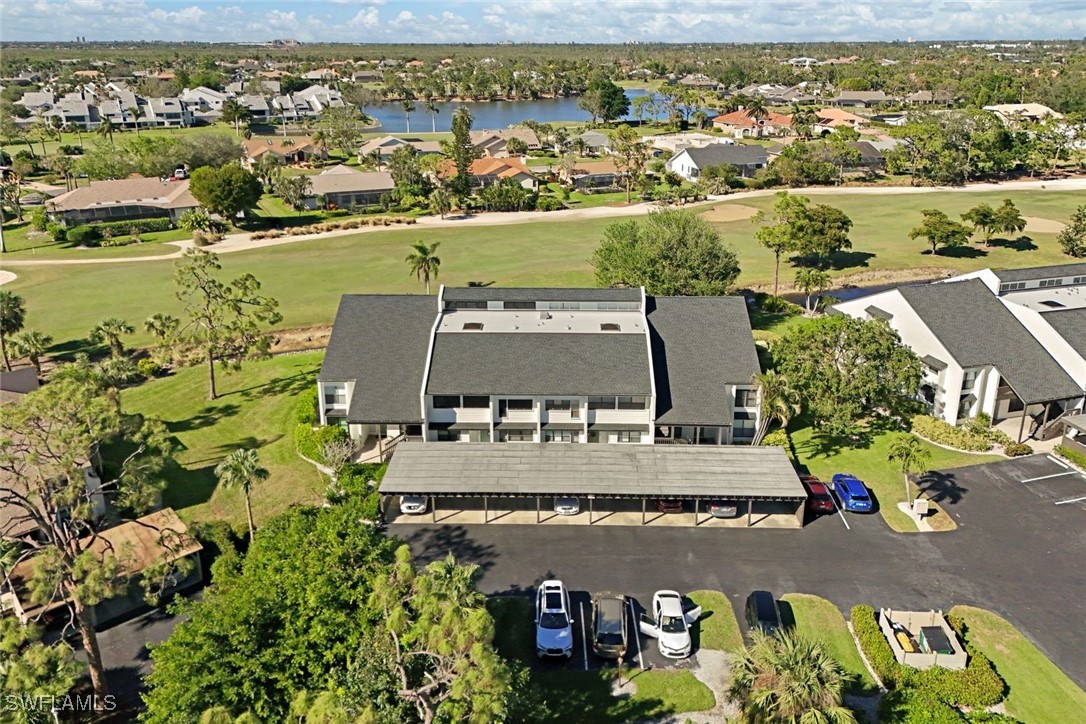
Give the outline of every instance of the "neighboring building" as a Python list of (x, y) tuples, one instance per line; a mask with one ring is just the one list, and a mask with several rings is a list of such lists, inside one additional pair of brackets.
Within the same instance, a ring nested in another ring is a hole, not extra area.
[(598, 161), (586, 162), (578, 162), (569, 177), (562, 180), (573, 184), (573, 188), (577, 190), (611, 188), (618, 186), (619, 172), (613, 160), (608, 159)]
[(611, 153), (611, 140), (608, 135), (598, 131), (590, 130), (582, 133), (579, 137), (584, 143), (587, 152), (593, 154)]
[(192, 113), (194, 118), (211, 122), (215, 121), (220, 117), (222, 105), (230, 96), (226, 93), (200, 86), (192, 89), (184, 89), (179, 98)]
[(642, 289), (440, 288), (437, 297), (414, 295), (346, 295), (342, 299), (319, 378), (321, 423), (345, 425), (354, 441), (412, 438), (433, 441), (491, 442), (661, 443), (722, 444), (750, 442), (758, 423), (758, 391), (752, 380), (760, 370), (744, 299), (737, 297), (650, 297)]
[(387, 161), (394, 151), (401, 146), (410, 145), (414, 147), (418, 155), (441, 153), (441, 144), (437, 141), (427, 141), (414, 137), (398, 137), (389, 135), (372, 139), (364, 143), (358, 150), (358, 155), (361, 160), (369, 156), (375, 151), (379, 152), (383, 163)]
[[(513, 180), (524, 188), (531, 190), (538, 190), (539, 180), (529, 168), (518, 159), (510, 158), (498, 158), (484, 157), (472, 161), (470, 168), (473, 186), (478, 188), (495, 185), (509, 179)], [(455, 167), (451, 161), (446, 161), (441, 167), (438, 173), (439, 177), (444, 179), (455, 175)]]
[[(128, 580), (128, 587), (122, 595), (105, 600), (91, 607), (92, 619), (97, 626), (114, 621), (146, 605), (140, 577), (144, 571), (163, 562), (179, 565), (182, 560), (187, 560), (188, 573), (171, 576), (159, 593), (164, 596), (196, 584), (203, 578), (199, 557), (202, 546), (188, 531), (187, 527), (170, 507), (98, 532), (93, 540), (84, 540), (83, 545), (101, 560), (107, 555), (116, 558), (120, 566), (120, 576)], [(45, 605), (33, 603), (30, 594), (34, 560), (31, 556), (15, 565), (0, 588), (0, 614), (12, 613), (24, 624), (57, 614), (67, 616), (68, 599), (58, 598)]]
[(859, 131), (866, 125), (867, 119), (838, 108), (824, 108), (817, 111), (818, 120), (814, 127), (814, 131), (819, 134), (833, 131), (840, 127), (847, 126)]
[(1002, 104), (985, 106), (984, 110), (994, 113), (1005, 123), (1019, 122), (1024, 121), (1034, 123), (1041, 122), (1051, 116), (1060, 119), (1063, 115), (1046, 106), (1038, 103), (1021, 103), (1019, 104)]
[(879, 89), (874, 91), (840, 91), (836, 97), (832, 98), (827, 101), (830, 105), (853, 107), (867, 108), (894, 101), (895, 99)]
[(193, 125), (194, 119), (193, 112), (178, 98), (148, 98), (142, 107), (145, 120), (141, 118), (141, 125), (148, 125), (154, 127), (187, 127)]
[(301, 136), (297, 137), (291, 136), (277, 137), (255, 137), (243, 141), (244, 163), (250, 167), (266, 154), (275, 154), (282, 165), (293, 165), (310, 161), (314, 157), (325, 158), (327, 154), (317, 148), (310, 137)]
[(662, 151), (667, 152), (670, 157), (680, 150), (691, 147), (700, 147), (716, 143), (735, 144), (733, 139), (697, 132), (685, 133), (664, 134), (648, 137), (644, 140), (650, 144), (652, 148)]
[(902, 287), (834, 305), (833, 310), (860, 319), (883, 319), (925, 363), (924, 379), (919, 395), (931, 414), (951, 424), (985, 413), (995, 421), (1017, 420), (1018, 437), (1050, 437), (1057, 432), (1056, 420), (1082, 409), (1086, 378), (1086, 263), (1037, 268), (995, 271), (987, 269), (932, 284)]
[(389, 172), (361, 172), (343, 165), (339, 165), (310, 177), (312, 194), (306, 201), (308, 208), (318, 208), (318, 197), (323, 197), (325, 208), (346, 208), (379, 204), (382, 196), (389, 195), (396, 186)]
[(954, 99), (951, 92), (943, 90), (936, 91), (926, 90), (921, 90), (910, 94), (904, 98), (904, 103), (919, 105), (933, 105), (937, 104), (944, 105), (949, 105)]
[(727, 164), (734, 166), (743, 177), (751, 177), (758, 169), (765, 168), (768, 162), (768, 153), (764, 147), (756, 145), (739, 145), (713, 144), (698, 148), (687, 148), (680, 151), (666, 163), (667, 169), (675, 172), (685, 179), (692, 181), (697, 180), (706, 167)]
[(497, 158), (504, 158), (509, 157), (507, 146), (508, 141), (513, 138), (523, 141), (529, 151), (540, 150), (541, 145), (535, 132), (530, 129), (513, 127), (498, 131), (481, 130), (470, 132), (470, 142), (482, 151), (484, 155)]
[(157, 178), (138, 177), (118, 180), (92, 181), (89, 185), (80, 187), (56, 197), (45, 206), (51, 217), (67, 224), (167, 216), (175, 223), (184, 212), (200, 206), (189, 190), (189, 180), (169, 181)]
[(741, 109), (733, 112), (717, 116), (712, 119), (713, 126), (737, 138), (774, 136), (791, 134), (792, 117), (771, 111), (766, 111), (765, 115), (755, 117), (750, 115), (746, 110)]
[(271, 119), (273, 115), (273, 110), (268, 101), (264, 96), (258, 95), (239, 95), (235, 99), (239, 105), (243, 106), (248, 109), (251, 121), (261, 122), (265, 122)]

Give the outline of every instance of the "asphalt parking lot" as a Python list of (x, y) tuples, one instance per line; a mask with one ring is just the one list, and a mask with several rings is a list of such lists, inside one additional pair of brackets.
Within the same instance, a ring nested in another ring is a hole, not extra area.
[(747, 593), (760, 588), (774, 593), (803, 592), (823, 596), (847, 612), (854, 604), (945, 610), (956, 604), (977, 605), (1009, 619), (1080, 685), (1086, 686), (1086, 563), (1086, 507), (1073, 498), (1086, 494), (1086, 480), (1045, 456), (1037, 456), (931, 473), (921, 482), (959, 524), (957, 532), (930, 534), (894, 534), (877, 515), (846, 514), (848, 529), (837, 515), (821, 517), (800, 530), (732, 530), (721, 528), (514, 526), (400, 524), (394, 532), (410, 544), (422, 563), (453, 553), (459, 560), (478, 563), (483, 571), (480, 586), (486, 593), (531, 596), (541, 581), (556, 577), (576, 592), (616, 591), (650, 603), (653, 591), (668, 588), (684, 593), (699, 589), (719, 590), (730, 597), (738, 619)]

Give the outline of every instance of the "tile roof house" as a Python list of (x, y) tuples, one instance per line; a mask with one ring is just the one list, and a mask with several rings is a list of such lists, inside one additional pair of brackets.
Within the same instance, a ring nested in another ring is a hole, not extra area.
[(524, 142), (529, 151), (541, 149), (541, 144), (535, 132), (530, 129), (513, 127), (497, 131), (484, 130), (470, 131), (470, 137), (471, 143), (482, 150), (485, 155), (500, 158), (508, 157), (507, 143), (511, 138), (516, 138)]
[(703, 170), (710, 166), (725, 164), (734, 166), (742, 176), (751, 177), (758, 169), (765, 168), (768, 163), (767, 149), (759, 145), (727, 144), (711, 144), (703, 147), (686, 148), (679, 151), (666, 162), (666, 168), (678, 174), (684, 179), (693, 181), (699, 178)]
[(750, 115), (746, 110), (741, 109), (736, 111), (714, 117), (712, 121), (714, 127), (731, 134), (736, 138), (774, 136), (791, 134), (792, 117), (771, 111), (766, 111), (765, 115), (755, 117)]
[[(470, 169), (473, 185), (477, 187), (491, 186), (502, 182), (510, 178), (523, 187), (532, 190), (537, 189), (539, 181), (534, 172), (518, 159), (510, 158), (498, 158), (484, 157), (472, 161)], [(439, 169), (438, 174), (439, 178), (447, 178), (455, 174), (455, 168), (451, 161), (446, 161)]]
[(254, 137), (243, 141), (244, 164), (250, 167), (263, 156), (270, 153), (277, 156), (282, 165), (291, 165), (308, 162), (312, 157), (325, 158), (326, 153), (318, 149), (309, 136), (268, 137)]
[(1005, 123), (1019, 121), (1040, 122), (1051, 116), (1057, 119), (1062, 118), (1061, 114), (1042, 104), (1036, 103), (1021, 103), (1017, 104), (1001, 104), (985, 106), (984, 110), (994, 113)]
[(884, 319), (925, 363), (925, 376), (920, 393), (931, 414), (952, 424), (985, 412), (996, 422), (1010, 419), (1019, 420), (1019, 439), (1030, 434), (1042, 438), (1053, 430), (1052, 423), (1060, 417), (1082, 409), (1086, 377), (1086, 263), (1008, 270), (981, 270), (936, 283), (901, 287), (836, 304), (833, 310), (860, 319)]
[(441, 153), (441, 144), (437, 141), (425, 141), (419, 138), (411, 137), (399, 137), (389, 135), (368, 140), (358, 149), (358, 158), (363, 159), (378, 150), (383, 161), (387, 161), (388, 157), (398, 148), (405, 145), (410, 145), (414, 147), (417, 153), (421, 155)]
[(758, 404), (753, 378), (760, 370), (744, 299), (737, 297), (650, 297), (641, 289), (479, 288), (441, 288), (437, 297), (417, 295), (344, 295), (318, 380), (322, 423), (345, 425), (355, 440), (392, 439), (405, 435), (430, 441), (626, 443), (684, 442), (716, 445), (749, 442), (757, 426)]
[(46, 207), (48, 214), (53, 218), (69, 223), (81, 223), (167, 216), (175, 223), (184, 212), (200, 206), (189, 190), (189, 180), (169, 181), (157, 178), (136, 177), (127, 179), (96, 181), (55, 197)]
[(843, 90), (838, 92), (837, 96), (826, 101), (831, 105), (867, 108), (894, 101), (896, 99), (879, 90), (871, 91), (845, 91)]

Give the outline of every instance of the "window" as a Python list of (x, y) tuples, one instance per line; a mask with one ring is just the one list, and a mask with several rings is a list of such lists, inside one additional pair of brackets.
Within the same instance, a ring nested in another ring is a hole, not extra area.
[(499, 402), (499, 417), (506, 417), (510, 411), (532, 411), (534, 407), (532, 399), (501, 399)]
[(324, 386), (324, 398), (326, 406), (338, 406), (342, 407), (347, 405), (347, 392), (345, 386)]
[(1046, 279), (1039, 282), (1039, 287), (1044, 288), (1049, 287), (1053, 287), (1062, 285), (1062, 279)]
[(962, 386), (962, 390), (965, 391), (972, 390), (975, 384), (978, 373), (976, 370), (968, 370), (963, 373)]
[(460, 441), (460, 436), (459, 432), (447, 429), (440, 429), (435, 431), (436, 435), (436, 441)]
[(615, 409), (615, 397), (606, 397), (590, 396), (588, 399), (588, 406), (590, 410), (611, 409)]
[(446, 309), (486, 309), (488, 304), (484, 301), (450, 301), (446, 303)]
[(641, 443), (641, 431), (618, 431), (616, 440), (620, 443)]
[(533, 442), (533, 432), (526, 430), (524, 431), (499, 431), (498, 438), (498, 442)]
[(576, 432), (568, 430), (546, 430), (544, 433), (544, 442), (558, 442), (571, 443), (575, 441)]
[(636, 397), (625, 397), (621, 396), (617, 398), (617, 409), (622, 410), (644, 410), (646, 406), (646, 399), (648, 398), (638, 396)]
[(460, 406), (460, 397), (455, 395), (435, 395), (433, 398), (433, 405), (434, 409), (448, 409), (455, 408)]
[(547, 399), (545, 405), (547, 411), (569, 411), (573, 408), (572, 400), (566, 399)]
[(751, 389), (736, 389), (736, 407), (757, 407), (757, 390)]
[(733, 422), (733, 438), (737, 438), (741, 439), (753, 437), (755, 432), (755, 420), (751, 419), (745, 419), (736, 417)]
[(616, 323), (601, 323), (600, 326), (601, 331), (621, 331), (621, 325)]
[(467, 322), (462, 325), (462, 331), (482, 331), (484, 327), (483, 323), (479, 322)]
[(536, 302), (532, 301), (519, 301), (515, 302), (508, 301), (504, 302), (504, 309), (536, 309)]
[(1074, 277), (1072, 281), (1072, 284), (1082, 284), (1086, 283), (1086, 276), (1081, 276), (1079, 277)]
[(1025, 288), (1026, 284), (1025, 282), (1014, 282), (1012, 283), (1004, 283), (1000, 285), (1000, 292), (1013, 291), (1023, 289)]
[(490, 398), (487, 396), (473, 396), (463, 395), (461, 407), (466, 408), (488, 408), (490, 405)]

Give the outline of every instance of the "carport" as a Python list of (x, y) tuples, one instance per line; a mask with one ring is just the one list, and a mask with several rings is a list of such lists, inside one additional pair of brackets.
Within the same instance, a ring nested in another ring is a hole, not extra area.
[[(414, 495), (428, 498), (431, 522), (480, 523), (572, 523), (626, 525), (662, 524), (699, 526), (713, 524), (747, 527), (762, 523), (769, 527), (802, 527), (806, 493), (783, 449), (775, 447), (611, 444), (406, 442), (399, 444), (379, 489), (384, 496)], [(708, 514), (709, 501), (726, 500), (738, 503), (739, 515), (732, 520), (717, 520)], [(582, 511), (574, 516), (561, 517), (551, 514), (551, 501), (557, 497), (578, 497)], [(683, 500), (683, 514), (656, 514), (655, 499)]]

